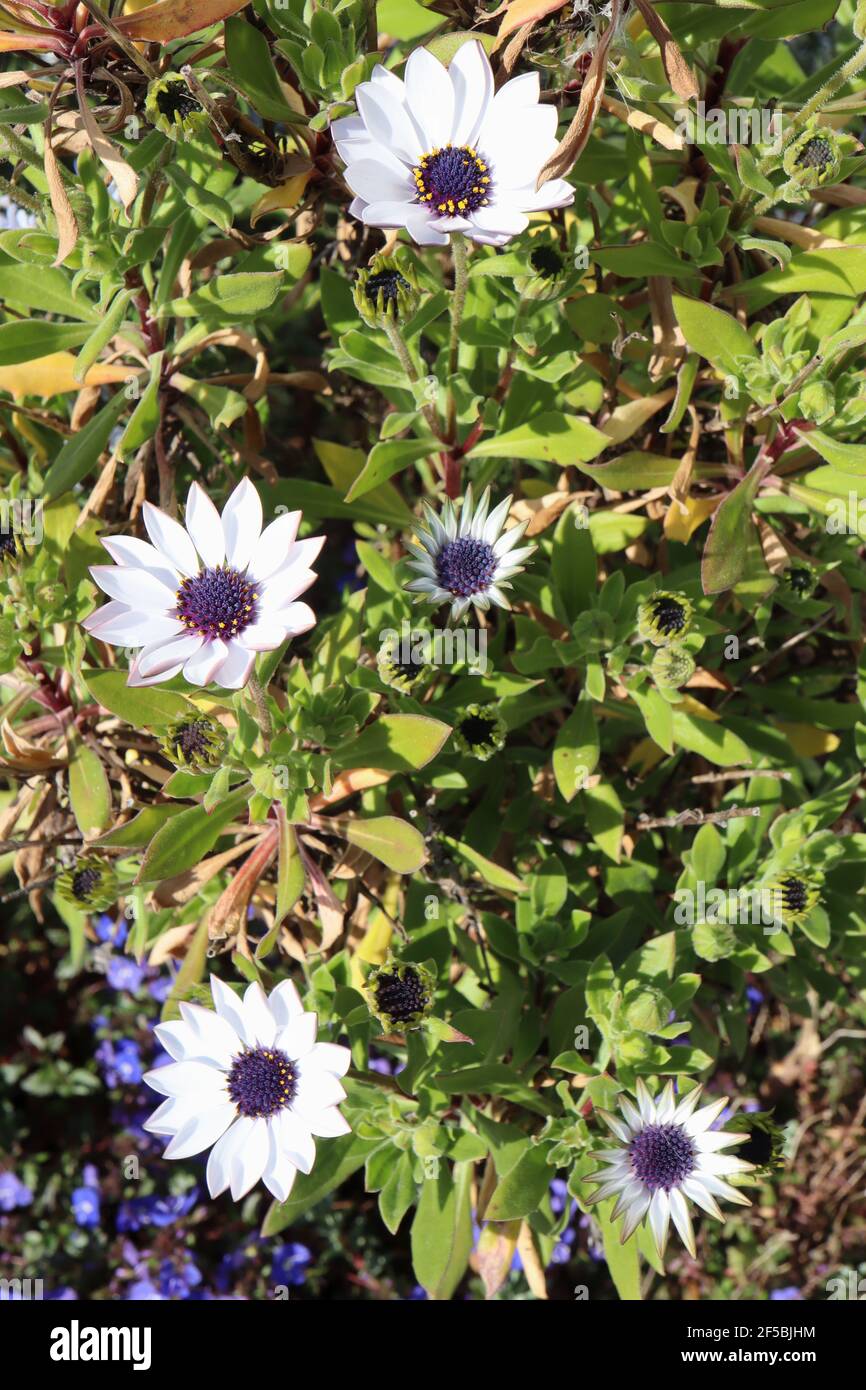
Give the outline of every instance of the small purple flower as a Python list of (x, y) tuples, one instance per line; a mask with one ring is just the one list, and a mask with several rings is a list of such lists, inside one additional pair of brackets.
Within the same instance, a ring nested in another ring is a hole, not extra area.
[(105, 1039), (96, 1050), (96, 1059), (102, 1067), (106, 1083), (109, 1087), (136, 1084), (141, 1081), (144, 1069), (137, 1044), (131, 1040), (122, 1040), (115, 1044)]
[(117, 1231), (122, 1232), (136, 1231), (149, 1224), (159, 1228), (167, 1227), (188, 1214), (194, 1208), (199, 1196), (199, 1188), (193, 1187), (187, 1193), (174, 1196), (145, 1196), (128, 1199), (120, 1204), (117, 1215)]
[(130, 1285), (126, 1296), (128, 1300), (137, 1301), (162, 1301), (163, 1297), (153, 1282), (148, 1279), (141, 1279)]
[(109, 985), (115, 990), (128, 992), (134, 994), (138, 992), (146, 975), (146, 970), (129, 957), (115, 955), (110, 958), (106, 972), (106, 978)]
[(33, 1199), (33, 1192), (19, 1180), (16, 1175), (10, 1172), (5, 1172), (0, 1175), (0, 1210), (10, 1212), (19, 1207), (25, 1207), (31, 1204)]
[(100, 941), (110, 943), (119, 949), (125, 944), (128, 933), (127, 921), (122, 917), (115, 919), (108, 914), (101, 914), (94, 919), (93, 925), (97, 936)]
[(62, 1286), (58, 1289), (44, 1293), (44, 1298), (49, 1301), (54, 1300), (71, 1301), (78, 1300), (78, 1295), (76, 1291), (68, 1286)]
[(786, 1287), (771, 1291), (769, 1295), (770, 1300), (777, 1301), (802, 1300), (803, 1295), (800, 1289), (795, 1286), (786, 1286)]
[(163, 1297), (171, 1299), (185, 1299), (201, 1283), (202, 1277), (201, 1272), (191, 1259), (186, 1258), (180, 1263), (168, 1259), (162, 1260), (159, 1270), (159, 1287)]
[(277, 1285), (298, 1286), (303, 1284), (307, 1267), (312, 1260), (312, 1252), (304, 1245), (297, 1242), (281, 1246), (274, 1250), (271, 1277), (273, 1283)]
[(99, 1192), (97, 1188), (86, 1186), (75, 1188), (72, 1194), (72, 1205), (73, 1215), (77, 1225), (81, 1227), (98, 1227), (100, 1220), (100, 1207)]

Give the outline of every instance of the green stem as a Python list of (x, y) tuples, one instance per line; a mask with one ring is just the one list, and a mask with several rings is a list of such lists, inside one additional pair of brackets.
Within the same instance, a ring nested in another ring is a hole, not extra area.
[[(383, 318), (383, 327), (391, 345), (408, 379), (413, 386), (417, 386), (420, 380), (419, 375), (398, 325), (391, 316), (386, 314)], [(423, 403), (419, 401), (420, 408), (428, 425), (437, 438), (441, 438), (439, 426), (434, 407), (431, 403)]]
[(457, 371), (460, 341), (460, 331), (465, 305), (468, 281), (468, 247), (465, 235), (455, 232), (451, 234), (451, 244), (454, 284), (451, 301), (451, 322), (448, 363), (448, 410), (446, 428), (446, 437), (451, 444), (456, 443), (456, 401), (451, 380)]
[(255, 704), (261, 730), (266, 743), (270, 740), (273, 729), (272, 723), (265, 693), (256, 675), (253, 673), (249, 678), (247, 687)]
[(5, 178), (0, 177), (0, 192), (23, 209), (37, 215), (41, 214), (41, 205), (38, 199), (25, 192), (19, 187)]

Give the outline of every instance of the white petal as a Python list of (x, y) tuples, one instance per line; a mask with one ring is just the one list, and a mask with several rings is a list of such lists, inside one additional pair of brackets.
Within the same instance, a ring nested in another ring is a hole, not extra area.
[(291, 1058), (296, 1061), (307, 1056), (316, 1042), (317, 1028), (317, 1015), (313, 1013), (302, 1013), (280, 1031), (276, 1045)]
[(315, 1070), (308, 1073), (300, 1066), (297, 1094), (291, 1106), (301, 1117), (319, 1111), (346, 1099), (346, 1092), (336, 1077), (326, 1072)]
[(754, 1166), (749, 1163), (729, 1155), (701, 1152), (698, 1156), (698, 1176), (709, 1174), (715, 1176), (725, 1176), (736, 1173), (750, 1172)]
[(214, 974), (210, 975), (210, 985), (215, 1008), (218, 1015), (227, 1022), (240, 1040), (249, 1047), (255, 1045), (255, 1037), (249, 1032), (244, 1008), (240, 997)]
[(164, 1136), (172, 1136), (201, 1111), (201, 1098), (196, 1094), (188, 1094), (177, 1097), (170, 1097), (164, 1100), (143, 1124), (143, 1128), (148, 1132)]
[[(231, 1161), (231, 1176), (230, 1185), (232, 1198), (237, 1201), (247, 1194), (263, 1174), (269, 1155), (269, 1127), (264, 1119), (253, 1119), (246, 1121), (250, 1127), (244, 1131), (241, 1144), (236, 1145)], [(246, 1116), (237, 1121), (237, 1125), (245, 1125)]]
[(620, 1119), (599, 1108), (597, 1112), (600, 1117), (608, 1126), (616, 1136), (625, 1144), (629, 1144), (633, 1136), (627, 1125)]
[(137, 667), (137, 662), (133, 661), (130, 667), (127, 683), (129, 687), (146, 687), (161, 682), (169, 681), (179, 674), (182, 668), (180, 664), (173, 665), (165, 671), (146, 677), (140, 674)]
[(656, 1104), (656, 1123), (665, 1124), (671, 1121), (676, 1108), (673, 1082), (669, 1080)]
[(312, 1170), (316, 1155), (316, 1147), (310, 1130), (298, 1115), (284, 1108), (272, 1119), (271, 1125), (280, 1149), (302, 1173), (307, 1174)]
[(263, 516), (261, 500), (256, 489), (246, 477), (236, 487), (227, 501), (222, 514), (222, 524), (225, 540), (225, 552), (227, 564), (239, 570), (245, 570), (256, 551), (262, 531)]
[(300, 635), (315, 627), (316, 615), (308, 604), (301, 602), (290, 603), (286, 608), (275, 610), (270, 616), (282, 626), (286, 635), (292, 637)]
[(209, 1058), (222, 1067), (228, 1069), (245, 1044), (245, 1040), (237, 1033), (230, 1020), (211, 1009), (185, 1001), (180, 1004), (182, 1019), (194, 1032), (198, 1041), (199, 1056)]
[(187, 500), (186, 515), (186, 525), (190, 536), (205, 566), (213, 568), (223, 564), (225, 557), (225, 545), (223, 529), (219, 514), (212, 501), (199, 485), (195, 482), (191, 485)]
[(651, 1095), (643, 1079), (638, 1077), (635, 1088), (639, 1110), (645, 1125), (655, 1123), (656, 1117), (655, 1105)]
[(269, 1048), (274, 1045), (277, 1031), (276, 1024), (265, 994), (260, 984), (255, 982), (250, 984), (245, 992), (243, 1000), (243, 1012), (246, 1025), (246, 1036), (261, 1046)]
[(695, 1144), (699, 1152), (716, 1152), (744, 1142), (750, 1137), (746, 1132), (741, 1133), (724, 1131), (705, 1131), (695, 1137)]
[(158, 1024), (154, 1028), (154, 1033), (162, 1046), (174, 1060), (182, 1061), (200, 1056), (200, 1041), (194, 1030), (186, 1023), (181, 1020)]
[(268, 1000), (269, 1007), (274, 1018), (278, 1029), (282, 1030), (293, 1019), (299, 1016), (304, 1012), (302, 1003), (297, 988), (292, 981), (286, 980), (271, 991)]
[(113, 622), (118, 618), (135, 613), (137, 620), (149, 616), (136, 611), (127, 604), (114, 600), (110, 601), (83, 619), (81, 625), (87, 632), (97, 635), (100, 628)]
[(716, 1219), (724, 1221), (724, 1215), (715, 1200), (703, 1183), (690, 1177), (682, 1181), (682, 1190), (684, 1195)]
[(248, 1128), (252, 1122), (245, 1118), (238, 1118), (213, 1147), (207, 1163), (206, 1178), (210, 1196), (215, 1198), (225, 1191), (229, 1185), (231, 1174), (231, 1165), (236, 1152), (245, 1141)]
[(375, 203), (381, 201), (390, 201), (410, 203), (415, 195), (415, 186), (402, 166), (400, 173), (378, 158), (358, 160), (346, 167), (344, 178), (350, 189), (369, 203)]
[(496, 121), (538, 104), (540, 93), (540, 79), (537, 71), (521, 75), (506, 82), (493, 98), (490, 112), (491, 120)]
[(648, 1211), (651, 1200), (651, 1194), (647, 1189), (639, 1197), (634, 1199), (624, 1217), (621, 1232), (621, 1243), (624, 1244), (634, 1232)]
[(163, 675), (170, 668), (183, 663), (203, 646), (204, 638), (199, 635), (186, 632), (181, 625), (181, 630), (176, 635), (149, 641), (137, 657), (137, 669), (140, 675), (145, 678)]
[(217, 670), (228, 655), (228, 649), (225, 643), (219, 639), (204, 641), (197, 651), (187, 659), (184, 665), (184, 677), (191, 684), (203, 686), (208, 685), (213, 679)]
[(493, 77), (491, 67), (481, 43), (474, 39), (462, 45), (448, 66), (448, 74), (454, 89), (455, 103), (455, 114), (452, 138), (454, 145), (474, 145), (493, 95)]
[(419, 47), (412, 52), (406, 64), (404, 79), (406, 91), (406, 103), (421, 134), (426, 153), (451, 142), (454, 124), (454, 88), (446, 69), (426, 48)]
[(315, 1137), (332, 1138), (339, 1137), (352, 1132), (351, 1127), (336, 1106), (331, 1106), (315, 1112), (304, 1113), (304, 1122)]
[(263, 1182), (277, 1201), (284, 1202), (288, 1200), (298, 1170), (291, 1162), (288, 1156), (281, 1152), (275, 1130), (269, 1126), (269, 1147), (268, 1160), (263, 1175)]
[(255, 660), (255, 651), (248, 649), (241, 640), (231, 639), (227, 645), (227, 654), (214, 673), (213, 680), (225, 689), (241, 689), (248, 682)]
[(524, 231), (529, 224), (529, 220), (525, 213), (503, 204), (497, 204), (487, 207), (480, 207), (471, 214), (470, 220), (474, 226), (506, 237), (512, 237)]
[(371, 135), (385, 150), (389, 150), (410, 165), (415, 165), (423, 150), (420, 136), (408, 112), (389, 85), (382, 83), (360, 83), (355, 92), (355, 98), (358, 109)]
[(649, 1222), (659, 1257), (663, 1257), (668, 1236), (671, 1210), (668, 1194), (660, 1187), (653, 1195), (648, 1210)]
[(111, 597), (129, 605), (132, 609), (141, 610), (167, 615), (174, 612), (176, 605), (176, 593), (147, 571), (126, 566), (97, 565), (90, 567), (90, 573), (97, 585)]
[(251, 625), (243, 630), (238, 640), (249, 652), (258, 652), (274, 650), (285, 640), (285, 631), (277, 622), (267, 619)]
[(216, 1142), (232, 1124), (236, 1116), (236, 1108), (229, 1100), (218, 1107), (202, 1112), (178, 1131), (164, 1152), (163, 1157), (167, 1159), (184, 1159), (196, 1155)]
[(98, 639), (111, 645), (135, 647), (157, 643), (161, 645), (184, 631), (182, 623), (170, 616), (153, 613), (138, 613), (126, 610), (123, 616), (107, 621), (98, 627), (93, 633)]
[(574, 201), (575, 189), (563, 179), (552, 179), (544, 182), (539, 189), (532, 184), (520, 189), (509, 190), (508, 199), (509, 203), (523, 212), (542, 211), (571, 205)]
[(249, 563), (247, 573), (249, 577), (259, 581), (266, 579), (286, 563), (295, 540), (302, 516), (301, 510), (282, 514), (265, 528)]
[(727, 1098), (724, 1097), (698, 1110), (684, 1121), (684, 1127), (690, 1135), (695, 1136), (709, 1129), (712, 1124), (717, 1120), (728, 1103)]
[(144, 569), (151, 573), (162, 583), (175, 592), (182, 581), (179, 572), (152, 545), (135, 537), (117, 536), (102, 538), (102, 544), (116, 564)]
[(344, 1076), (351, 1064), (351, 1052), (347, 1047), (327, 1042), (316, 1042), (305, 1061), (306, 1065), (312, 1064), (338, 1077)]
[(693, 1227), (687, 1204), (679, 1190), (675, 1186), (669, 1193), (670, 1212), (675, 1226), (684, 1244), (692, 1257), (696, 1258), (696, 1251)]
[(143, 520), (149, 536), (157, 549), (169, 559), (175, 569), (189, 577), (195, 575), (200, 568), (197, 554), (191, 539), (187, 532), (177, 521), (149, 502), (144, 502), (142, 509)]
[(184, 1060), (172, 1063), (146, 1072), (143, 1078), (146, 1084), (159, 1093), (168, 1096), (178, 1096), (186, 1094), (200, 1095), (203, 1108), (214, 1105), (220, 1092), (225, 1092), (225, 1074), (217, 1067), (200, 1060), (188, 1061)]

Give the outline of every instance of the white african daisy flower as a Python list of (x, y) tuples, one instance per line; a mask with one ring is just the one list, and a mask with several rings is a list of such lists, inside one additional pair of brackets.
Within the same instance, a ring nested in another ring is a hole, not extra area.
[(462, 232), (476, 242), (500, 246), (527, 227), (529, 213), (571, 204), (575, 190), (563, 179), (548, 180), (537, 190), (538, 173), (556, 148), (557, 110), (553, 104), (539, 105), (540, 87), (537, 73), (524, 74), (507, 82), (495, 93), (492, 69), (481, 43), (474, 39), (462, 45), (446, 69), (426, 48), (415, 49), (407, 61), (403, 81), (380, 65), (354, 92), (359, 114), (334, 121), (332, 130), (337, 150), (346, 165), (345, 179), (355, 196), (349, 211), (368, 226), (406, 229), (417, 244), (446, 245), (449, 232)]
[(624, 1243), (644, 1219), (649, 1223), (660, 1258), (665, 1250), (671, 1218), (691, 1256), (696, 1256), (694, 1234), (688, 1204), (689, 1199), (716, 1219), (725, 1220), (715, 1198), (749, 1206), (749, 1199), (725, 1180), (733, 1174), (752, 1171), (754, 1165), (720, 1152), (749, 1138), (747, 1134), (710, 1130), (728, 1103), (724, 1097), (696, 1110), (703, 1088), (698, 1085), (677, 1103), (671, 1081), (655, 1101), (640, 1078), (636, 1085), (637, 1104), (624, 1095), (618, 1100), (623, 1119), (597, 1111), (622, 1145), (596, 1153), (607, 1164), (590, 1179), (601, 1186), (590, 1200), (596, 1202), (618, 1195), (612, 1219), (624, 1216), (621, 1237)]
[(184, 1160), (212, 1147), (207, 1166), (207, 1183), (212, 1198), (230, 1188), (233, 1200), (240, 1200), (260, 1179), (279, 1202), (287, 1200), (297, 1172), (310, 1173), (316, 1158), (315, 1136), (332, 1138), (351, 1132), (337, 1106), (347, 1096), (339, 1080), (351, 1062), (348, 1048), (316, 1040), (317, 1015), (305, 1011), (293, 982), (283, 982), (267, 996), (259, 984), (250, 984), (242, 998), (213, 975), (211, 989), (216, 1012), (195, 1004), (180, 1004), (182, 1020), (155, 1026), (160, 1043), (176, 1061), (145, 1074), (145, 1083), (167, 1098), (143, 1126), (156, 1135), (172, 1136), (163, 1157)]
[(445, 502), (441, 520), (429, 506), (425, 506), (427, 528), (416, 528), (417, 543), (409, 542), (408, 548), (413, 557), (407, 564), (419, 575), (406, 588), (418, 594), (418, 601), (438, 604), (451, 603), (451, 619), (456, 621), (473, 605), (484, 612), (494, 605), (509, 609), (510, 604), (504, 590), (511, 588), (510, 579), (523, 569), (523, 563), (537, 548), (533, 545), (518, 547), (529, 523), (523, 522), (503, 532), (503, 526), (512, 502), (510, 495), (488, 515), (491, 490), (487, 488), (474, 508), (471, 485), (466, 490), (459, 517), (451, 501)]
[(144, 502), (143, 519), (153, 545), (134, 537), (104, 537), (103, 544), (117, 565), (91, 566), (90, 574), (111, 601), (86, 619), (82, 626), (101, 642), (131, 648), (141, 647), (130, 669), (129, 685), (142, 686), (168, 680), (182, 672), (189, 684), (204, 686), (213, 681), (228, 689), (238, 689), (247, 684), (257, 652), (274, 650), (288, 638), (310, 630), (316, 621), (312, 608), (295, 600), (317, 580), (312, 566), (324, 542), (323, 536), (296, 541), (302, 512), (284, 513), (262, 530), (263, 514), (259, 494), (247, 479), (234, 489), (221, 515), (199, 485), (193, 482), (188, 495), (184, 527), (152, 504)]

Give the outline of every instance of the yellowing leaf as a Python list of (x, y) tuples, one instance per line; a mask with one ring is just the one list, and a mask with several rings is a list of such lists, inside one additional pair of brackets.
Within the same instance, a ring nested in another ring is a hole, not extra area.
[(685, 714), (689, 714), (696, 718), (712, 722), (720, 720), (719, 714), (711, 710), (705, 705), (692, 697), (685, 695), (675, 708)]
[(296, 175), (280, 186), (268, 190), (258, 201), (252, 211), (250, 219), (251, 225), (255, 226), (258, 220), (268, 213), (280, 210), (291, 213), (302, 200), (312, 170)]
[(776, 726), (785, 736), (793, 752), (799, 757), (816, 757), (833, 752), (839, 747), (840, 741), (838, 736), (832, 732), (820, 730), (808, 724), (777, 722)]
[(124, 381), (130, 374), (130, 368), (120, 365), (95, 364), (87, 373), (83, 382), (74, 380), (73, 372), (76, 359), (70, 352), (61, 351), (21, 364), (0, 367), (0, 391), (8, 392), (17, 399), (32, 396), (48, 399), (55, 395), (79, 391), (84, 386), (97, 386)]
[(720, 500), (719, 496), (698, 498), (690, 497), (682, 504), (672, 501), (665, 516), (663, 526), (666, 538), (687, 544), (693, 534), (715, 510)]
[(514, 0), (503, 17), (497, 37), (501, 40), (527, 23), (533, 23), (550, 14), (564, 7), (566, 0)]

